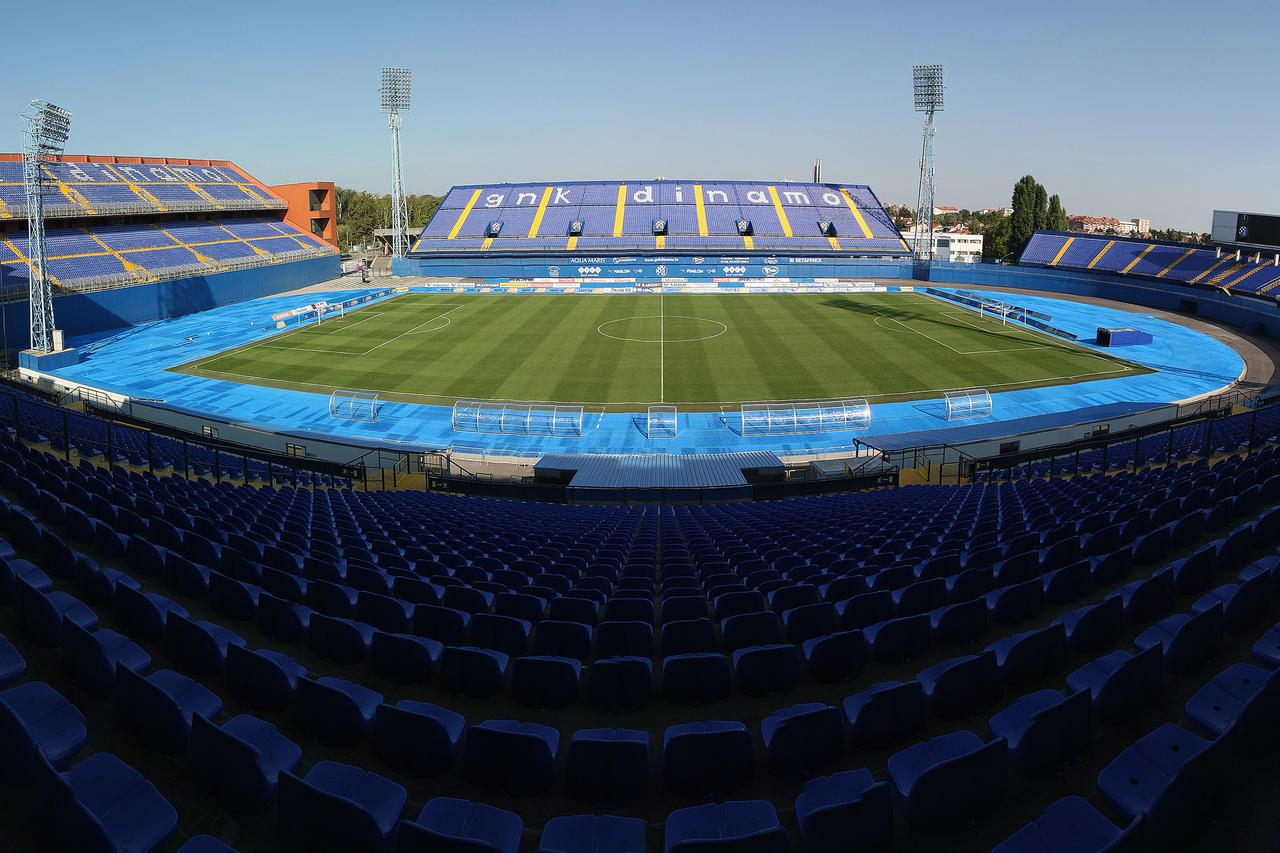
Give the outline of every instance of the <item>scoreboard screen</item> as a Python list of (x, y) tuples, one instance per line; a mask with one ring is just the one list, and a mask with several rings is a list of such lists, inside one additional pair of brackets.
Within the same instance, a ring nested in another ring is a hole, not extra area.
[(1235, 242), (1263, 246), (1280, 248), (1280, 216), (1242, 213), (1238, 213), (1236, 217), (1235, 234), (1234, 238)]

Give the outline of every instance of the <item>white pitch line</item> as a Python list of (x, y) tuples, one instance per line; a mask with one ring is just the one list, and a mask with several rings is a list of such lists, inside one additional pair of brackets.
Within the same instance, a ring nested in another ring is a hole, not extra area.
[(371, 348), (360, 354), (365, 357), (377, 349), (416, 331), (427, 324), (444, 317), (464, 306), (461, 304), (449, 310), (427, 320), (410, 329)]
[(660, 402), (665, 402), (665, 320), (664, 297), (663, 291), (659, 289), (660, 307), (660, 334), (659, 338), (660, 346)]

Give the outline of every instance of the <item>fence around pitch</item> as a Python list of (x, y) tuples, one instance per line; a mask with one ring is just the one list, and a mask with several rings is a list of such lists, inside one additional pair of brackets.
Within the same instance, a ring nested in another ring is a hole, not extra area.
[(458, 432), (511, 435), (537, 435), (580, 438), (583, 433), (584, 406), (580, 405), (556, 404), (521, 404), (484, 401), (459, 400), (454, 404), (452, 414), (452, 430)]
[(863, 398), (813, 402), (742, 404), (740, 408), (741, 430), (742, 435), (779, 435), (823, 432), (845, 430), (861, 430), (869, 428), (871, 420), (871, 411), (867, 400)]

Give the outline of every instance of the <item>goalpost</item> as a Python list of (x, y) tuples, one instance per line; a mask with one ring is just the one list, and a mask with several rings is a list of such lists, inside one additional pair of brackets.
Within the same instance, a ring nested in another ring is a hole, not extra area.
[(326, 302), (319, 302), (315, 304), (316, 326), (321, 325), (326, 315), (338, 314), (338, 319), (345, 318), (345, 303), (339, 303), (336, 305), (331, 305)]
[(986, 389), (977, 388), (943, 392), (947, 415), (947, 420), (957, 420), (991, 416), (992, 412), (992, 399), (990, 394)]

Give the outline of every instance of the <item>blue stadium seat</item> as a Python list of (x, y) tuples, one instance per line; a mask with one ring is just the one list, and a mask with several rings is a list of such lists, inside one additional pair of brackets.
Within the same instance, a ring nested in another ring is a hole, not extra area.
[(62, 668), (80, 688), (97, 696), (106, 697), (116, 693), (117, 666), (136, 672), (147, 669), (151, 662), (151, 657), (146, 651), (123, 635), (109, 629), (101, 629), (91, 632), (80, 627), (70, 618), (64, 615), (62, 630)]
[(1006, 684), (1017, 685), (1034, 683), (1057, 672), (1064, 666), (1067, 653), (1067, 637), (1065, 627), (1060, 623), (1055, 623), (1047, 627), (1007, 636), (987, 647), (993, 653), (1002, 679)]
[(309, 629), (310, 619), (314, 612), (307, 606), (263, 592), (259, 596), (259, 603), (257, 617), (257, 627), (266, 635), (285, 643), (297, 643), (305, 640)]
[(1252, 649), (1252, 655), (1258, 662), (1270, 667), (1280, 668), (1280, 624), (1277, 624), (1264, 633), (1254, 645)]
[(774, 807), (766, 801), (726, 801), (673, 810), (667, 817), (665, 828), (665, 853), (777, 853), (787, 853), (790, 849), (790, 838), (780, 824)]
[(467, 727), (462, 764), (463, 773), (470, 780), (488, 789), (512, 796), (534, 796), (548, 790), (552, 784), (560, 732), (549, 726), (510, 720), (487, 720)]
[(394, 705), (380, 704), (376, 710), (373, 734), (373, 749), (384, 762), (403, 772), (417, 776), (435, 776), (454, 766), (466, 720), (462, 715), (440, 706), (405, 698)]
[(280, 840), (287, 849), (301, 851), (321, 849), (382, 851), (389, 849), (407, 799), (407, 793), (402, 786), (386, 778), (351, 765), (325, 760), (317, 763), (301, 778), (286, 770), (279, 775)]
[(509, 656), (497, 651), (468, 646), (446, 646), (441, 654), (437, 681), (445, 689), (458, 695), (477, 697), (491, 696), (501, 691), (507, 673)]
[(869, 770), (860, 769), (841, 772), (809, 781), (795, 802), (795, 812), (805, 850), (811, 853), (844, 853), (849, 847), (850, 839), (857, 839), (857, 849), (869, 853), (883, 853), (893, 848), (893, 805), (889, 783), (876, 781)]
[(1008, 741), (1011, 765), (1020, 775), (1030, 778), (1041, 778), (1051, 774), (1080, 755), (1089, 747), (1092, 730), (1092, 706), (1090, 692), (1083, 690), (1065, 695), (1054, 689), (1046, 689), (1027, 694), (990, 719), (991, 733)]
[(414, 611), (414, 633), (434, 639), (448, 646), (458, 646), (467, 644), (471, 615), (464, 611), (447, 607), (424, 604), (416, 604)]
[(979, 597), (935, 608), (929, 614), (933, 639), (939, 644), (962, 644), (977, 639), (988, 630), (988, 609), (984, 600)]
[(1215, 601), (1206, 609), (1192, 615), (1180, 613), (1167, 617), (1139, 634), (1134, 642), (1137, 647), (1144, 649), (1159, 647), (1163, 649), (1165, 669), (1171, 674), (1180, 675), (1190, 673), (1196, 669), (1215, 652), (1221, 638), (1223, 623), (1223, 608), (1220, 601)]
[(603, 851), (616, 851), (620, 853), (644, 853), (646, 846), (646, 822), (640, 819), (603, 815), (571, 815), (554, 817), (544, 827), (537, 849), (537, 853), (599, 853)]
[(60, 591), (43, 592), (20, 576), (16, 581), (16, 596), (19, 626), (30, 641), (38, 645), (52, 647), (60, 645), (64, 617), (85, 630), (92, 630), (98, 624), (98, 617), (93, 611), (77, 599), (67, 593)]
[(189, 612), (178, 603), (158, 593), (146, 593), (126, 587), (117, 589), (114, 606), (116, 622), (122, 632), (137, 640), (160, 641), (166, 639), (167, 617), (170, 612), (186, 618)]
[(64, 767), (87, 741), (87, 731), (83, 715), (61, 694), (45, 683), (36, 681), (24, 683), (0, 692), (0, 750), (7, 758), (0, 766), (0, 782), (9, 785), (31, 780), (34, 771), (37, 752), (42, 752), (54, 767)]
[(1121, 651), (1115, 651), (1091, 661), (1067, 676), (1067, 685), (1073, 691), (1087, 690), (1091, 694), (1094, 711), (1101, 723), (1113, 723), (1134, 719), (1156, 701), (1163, 689), (1163, 655), (1159, 646), (1154, 646), (1134, 655)]
[(925, 727), (926, 705), (923, 687), (918, 681), (901, 682), (893, 681), (872, 684), (862, 691), (843, 700), (843, 710), (855, 749), (881, 749), (901, 744)]
[[(596, 627), (597, 653), (599, 657), (616, 657), (629, 656), (652, 657), (654, 650), (654, 631), (651, 623), (640, 621), (603, 621)], [(709, 625), (709, 619), (690, 620), (696, 623), (705, 622)], [(668, 623), (674, 625), (685, 624), (680, 622)]]
[(394, 634), (375, 629), (372, 636), (370, 651), (370, 666), (376, 673), (391, 680), (406, 683), (428, 682), (437, 669), (444, 647), (440, 642), (412, 634)]
[(516, 658), (512, 666), (512, 695), (516, 700), (533, 707), (558, 708), (574, 702), (578, 696), (582, 664), (575, 658), (531, 655)]
[(1148, 623), (1167, 613), (1175, 593), (1173, 572), (1166, 567), (1144, 579), (1134, 581), (1119, 587), (1127, 622)]
[[(579, 622), (547, 619), (538, 623), (535, 629), (533, 653), (538, 655), (564, 657), (572, 657), (584, 663), (592, 657), (592, 646), (593, 630), (590, 624)], [(552, 602), (553, 611), (555, 603), (563, 599), (557, 599)], [(594, 612), (592, 618), (594, 624)]]
[(298, 765), (302, 756), (301, 749), (278, 731), (274, 725), (250, 715), (237, 715), (220, 727), (197, 713), (191, 721), (191, 740), (192, 765), (199, 783), (223, 806), (234, 813), (255, 814), (267, 809), (275, 800), (279, 774), (283, 771), (290, 771)]
[(303, 732), (326, 746), (353, 746), (361, 742), (370, 731), (376, 710), (383, 698), (379, 693), (347, 680), (324, 676), (314, 679), (307, 677), (298, 677), (292, 718)]
[(371, 625), (352, 619), (329, 616), (322, 613), (315, 613), (310, 617), (307, 641), (310, 650), (324, 660), (338, 664), (354, 664), (363, 662), (369, 654), (373, 639), (374, 629)]
[(233, 644), (227, 646), (226, 675), (229, 689), (236, 698), (248, 707), (257, 710), (280, 711), (288, 709), (292, 705), (298, 678), (306, 675), (306, 669), (284, 653), (268, 649), (250, 650), (246, 647)]
[(1084, 799), (1076, 796), (1067, 796), (1053, 803), (1036, 819), (1019, 830), (995, 848), (993, 853), (1119, 853), (1133, 848), (1142, 818), (1136, 816), (1126, 828), (1118, 828)]
[(891, 619), (863, 628), (863, 634), (874, 660), (885, 664), (906, 662), (918, 656), (929, 648), (932, 638), (932, 629), (929, 615), (925, 612), (917, 615)]
[(402, 853), (518, 853), (523, 827), (522, 819), (514, 813), (484, 804), (448, 797), (436, 797), (427, 801), (415, 821), (404, 820), (400, 825), (398, 850)]
[(0, 686), (10, 683), (23, 675), (27, 667), (25, 659), (13, 644), (0, 633)]
[(823, 682), (834, 682), (850, 680), (863, 670), (866, 658), (866, 645), (861, 631), (851, 630), (830, 633), (808, 639), (802, 645), (802, 652), (811, 678)]
[(841, 759), (844, 751), (843, 724), (840, 711), (834, 707), (820, 703), (806, 703), (783, 708), (766, 716), (760, 723), (768, 771), (773, 775), (783, 778), (801, 780), (813, 777)]
[(923, 688), (932, 715), (942, 719), (956, 719), (974, 715), (998, 700), (1001, 690), (999, 672), (994, 652), (987, 651), (979, 655), (970, 655), (946, 660), (917, 673), (916, 679)]
[(663, 657), (720, 652), (714, 635), (714, 623), (709, 619), (697, 619), (680, 621), (664, 624), (661, 631), (661, 645)]
[(171, 609), (167, 614), (165, 640), (166, 652), (175, 665), (189, 673), (199, 676), (210, 676), (220, 674), (225, 667), (227, 650), (230, 645), (244, 646), (247, 642), (243, 638), (219, 624), (205, 620), (193, 621)]
[(1096, 604), (1086, 605), (1066, 613), (1054, 620), (1054, 624), (1061, 624), (1066, 629), (1068, 648), (1075, 654), (1092, 654), (1110, 646), (1119, 635), (1123, 627), (1123, 603), (1119, 595), (1113, 595)]
[(718, 796), (749, 784), (753, 776), (754, 764), (754, 751), (750, 734), (742, 723), (737, 721), (701, 721), (669, 726), (664, 733), (662, 771), (664, 783), (669, 790), (692, 796)]
[(789, 644), (774, 644), (742, 648), (732, 653), (731, 660), (741, 690), (748, 695), (769, 695), (788, 692), (795, 686), (799, 678), (799, 654), (796, 646)]
[(160, 670), (144, 676), (134, 671), (122, 662), (117, 662), (117, 688), (115, 706), (116, 717), (125, 729), (143, 744), (156, 751), (172, 753), (185, 750), (190, 742), (192, 719), (197, 714), (211, 719), (221, 710), (223, 703), (217, 695), (193, 680), (172, 670)]
[(1234, 726), (1234, 738), (1239, 749), (1249, 755), (1264, 754), (1272, 750), (1280, 739), (1280, 732), (1274, 724), (1280, 709), (1280, 670), (1273, 671), (1245, 663), (1236, 663), (1216, 675), (1185, 703), (1186, 717), (1210, 737), (1220, 737)]
[(958, 731), (915, 744), (893, 754), (888, 761), (888, 773), (903, 815), (913, 828), (922, 832), (939, 833), (960, 828), (991, 813), (1003, 802), (1007, 788), (1007, 743), (1002, 737), (985, 744), (971, 731)]
[(1131, 820), (1142, 818), (1145, 838), (1149, 846), (1160, 848), (1183, 845), (1207, 830), (1221, 793), (1223, 772), (1221, 749), (1225, 736), (1210, 743), (1173, 724), (1164, 724), (1137, 741), (1118, 756), (1098, 774), (1098, 790), (1109, 804)]
[(667, 700), (686, 705), (701, 705), (713, 703), (729, 695), (731, 683), (729, 659), (718, 653), (677, 655), (664, 658), (662, 672), (662, 692)]
[(601, 659), (592, 664), (588, 673), (587, 695), (590, 703), (601, 710), (624, 712), (638, 710), (647, 706), (651, 699), (653, 691), (653, 666), (650, 659), (636, 657)]
[(178, 815), (171, 805), (143, 775), (110, 752), (95, 753), (61, 773), (51, 765), (42, 751), (37, 751), (33, 787), (38, 794), (37, 808), (40, 818), (36, 830), (39, 846), (52, 850), (125, 850), (149, 853), (159, 848), (177, 827)]
[(647, 732), (613, 728), (575, 730), (568, 745), (565, 772), (565, 786), (568, 793), (576, 799), (599, 806), (628, 804), (643, 798), (648, 790), (650, 770), (650, 740)]
[(1222, 608), (1222, 629), (1229, 633), (1240, 633), (1253, 627), (1264, 614), (1267, 606), (1271, 579), (1269, 574), (1259, 573), (1241, 583), (1230, 583), (1219, 586), (1206, 593), (1194, 602), (1193, 609), (1197, 614), (1220, 604)]

